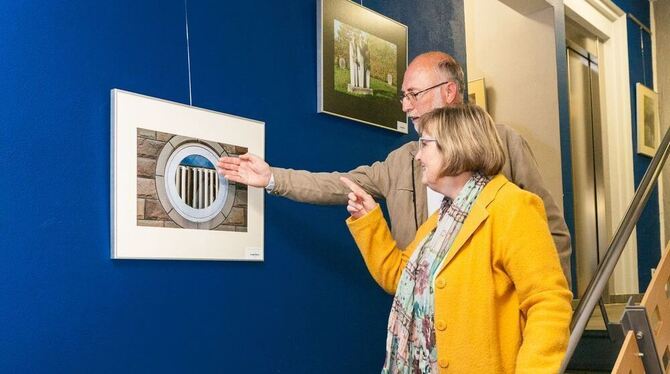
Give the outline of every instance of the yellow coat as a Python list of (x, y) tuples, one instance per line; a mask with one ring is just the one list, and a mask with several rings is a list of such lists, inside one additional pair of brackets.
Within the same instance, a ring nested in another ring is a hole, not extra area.
[[(522, 190), (499, 174), (489, 182), (479, 195), (434, 280), (435, 294), (435, 327), (440, 373), (552, 373), (558, 373), (568, 342), (572, 294), (568, 289), (548, 227), (542, 202), (536, 195)], [(347, 223), (373, 278), (388, 292), (394, 294), (405, 266), (419, 242), (437, 226), (437, 214), (432, 215), (419, 229), (415, 238), (405, 251), (397, 247), (379, 207), (358, 220), (348, 219)]]

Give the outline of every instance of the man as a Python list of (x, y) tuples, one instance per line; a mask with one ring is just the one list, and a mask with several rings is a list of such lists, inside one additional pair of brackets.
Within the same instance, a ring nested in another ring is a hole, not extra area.
[[(379, 161), (369, 166), (361, 166), (347, 173), (314, 173), (306, 171), (270, 167), (264, 160), (249, 154), (238, 157), (222, 157), (218, 162), (219, 172), (232, 181), (258, 187), (264, 187), (272, 194), (289, 198), (296, 201), (317, 204), (347, 204), (348, 188), (338, 179), (343, 175), (352, 180), (376, 198), (385, 198), (390, 217), (393, 235), (400, 247), (405, 248), (414, 237), (417, 229), (440, 204), (428, 207), (429, 202), (440, 200), (428, 198), (435, 193), (421, 184), (421, 165), (414, 159), (418, 148), (418, 141), (411, 141), (390, 153), (384, 161)], [(402, 108), (415, 125), (420, 121), (420, 116), (436, 108), (463, 103), (464, 75), (461, 67), (450, 55), (440, 52), (427, 52), (416, 57), (409, 65), (405, 73), (402, 86)], [(566, 278), (570, 284), (570, 235), (560, 210), (544, 185), (533, 155), (527, 143), (518, 133), (504, 125), (496, 125), (507, 159), (502, 174), (520, 187), (541, 197), (544, 203), (550, 228)]]

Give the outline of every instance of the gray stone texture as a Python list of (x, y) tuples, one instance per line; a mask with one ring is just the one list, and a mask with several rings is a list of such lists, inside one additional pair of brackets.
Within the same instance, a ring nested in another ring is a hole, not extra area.
[(214, 228), (214, 230), (219, 231), (225, 231), (232, 232), (236, 231), (237, 226), (227, 225), (223, 225), (223, 224)]
[(156, 199), (158, 198), (156, 191), (155, 183), (154, 179), (142, 178), (138, 177), (137, 180), (138, 185), (137, 186), (137, 193), (138, 197), (146, 197)]
[(138, 197), (137, 202), (137, 219), (144, 219), (145, 199), (139, 199)]
[(187, 220), (179, 214), (176, 210), (172, 209), (168, 214), (170, 218), (180, 226), (184, 228), (194, 229), (198, 229), (197, 223), (193, 222)]
[(174, 135), (167, 133), (157, 131), (156, 134), (156, 139), (164, 142), (168, 142)]
[(246, 223), (245, 209), (241, 208), (233, 208), (228, 216), (224, 222), (224, 224), (233, 225), (245, 225)]
[(216, 154), (222, 154), (224, 150), (222, 144), (214, 142), (207, 141), (203, 141), (206, 145), (213, 149)]
[(140, 137), (152, 139), (156, 139), (156, 131), (146, 129), (138, 128), (138, 137)]
[(176, 135), (169, 140), (169, 144), (171, 144), (174, 148), (178, 148), (183, 143), (196, 141), (196, 139), (194, 138)]
[(137, 167), (138, 165), (137, 174), (138, 176), (143, 177), (153, 178), (155, 174), (156, 170), (156, 161), (153, 159), (141, 157), (137, 157)]
[(147, 199), (145, 203), (146, 207), (145, 208), (145, 219), (158, 220), (170, 220), (170, 218), (167, 214), (158, 200), (151, 199)]
[(248, 198), (247, 197), (247, 190), (245, 189), (240, 189), (240, 185), (238, 183), (235, 198), (234, 206), (237, 207), (246, 207), (247, 205)]
[(164, 225), (163, 221), (147, 220), (138, 220), (137, 224), (140, 226), (157, 227), (164, 227)]
[(165, 143), (160, 141), (149, 139), (142, 138), (138, 138), (138, 147), (137, 152), (138, 156), (150, 157), (155, 159), (158, 155), (163, 147)]
[(166, 143), (157, 159), (156, 174), (158, 176), (164, 176), (166, 170), (167, 163), (170, 156), (174, 150), (174, 148), (171, 143)]
[(236, 154), (236, 148), (234, 145), (222, 144), (222, 146), (224, 150), (227, 154), (232, 155)]

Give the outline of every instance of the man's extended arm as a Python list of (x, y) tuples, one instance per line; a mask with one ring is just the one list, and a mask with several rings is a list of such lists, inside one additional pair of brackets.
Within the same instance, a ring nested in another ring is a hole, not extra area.
[(379, 162), (369, 166), (361, 166), (348, 173), (330, 172), (315, 173), (304, 170), (296, 170), (272, 167), (258, 156), (251, 154), (245, 154), (238, 157), (222, 156), (217, 163), (219, 172), (231, 181), (259, 188), (266, 188), (269, 193), (289, 198), (296, 201), (317, 204), (346, 204), (348, 190), (339, 179), (342, 176), (347, 176), (376, 196), (383, 196), (374, 181), (374, 176), (380, 173), (384, 168), (384, 164)]
[[(375, 198), (388, 200), (392, 191), (408, 183), (411, 187), (412, 176), (410, 170), (413, 157), (412, 150), (416, 147), (415, 142), (409, 142), (389, 153), (384, 161), (378, 161), (370, 165), (360, 166), (346, 173), (314, 173), (302, 170), (271, 168), (274, 175), (275, 186), (271, 193), (297, 201), (315, 204), (347, 204), (346, 196), (349, 191), (341, 182), (339, 178), (343, 176), (351, 180), (361, 187)], [(412, 221), (413, 212), (407, 212), (407, 222)], [(394, 228), (398, 223), (392, 218)]]
[(385, 173), (385, 162), (376, 162), (370, 166), (360, 166), (348, 173), (332, 172), (311, 172), (303, 170), (298, 170), (278, 168), (271, 168), (274, 178), (275, 185), (271, 193), (280, 196), (301, 202), (316, 204), (346, 204), (349, 190), (340, 180), (342, 176), (349, 178), (373, 196), (377, 198), (385, 198), (383, 182), (380, 175)]

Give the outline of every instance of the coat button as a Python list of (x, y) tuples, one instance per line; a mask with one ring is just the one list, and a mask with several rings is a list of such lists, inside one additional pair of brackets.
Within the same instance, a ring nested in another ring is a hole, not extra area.
[(446, 285), (446, 281), (443, 279), (438, 279), (436, 283), (436, 286), (441, 289), (445, 287)]
[(447, 368), (449, 365), (449, 363), (447, 359), (445, 358), (438, 360), (438, 363), (441, 368)]
[(445, 330), (446, 328), (446, 322), (443, 320), (438, 320), (436, 323), (436, 328), (441, 331)]

